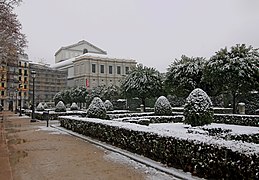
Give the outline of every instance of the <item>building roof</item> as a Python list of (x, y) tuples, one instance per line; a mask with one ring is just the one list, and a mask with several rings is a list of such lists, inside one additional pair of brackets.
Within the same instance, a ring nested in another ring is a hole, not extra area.
[(82, 40), (77, 43), (67, 46), (62, 47), (55, 53), (55, 57), (61, 50), (63, 50), (75, 47), (79, 45), (86, 44), (94, 48), (95, 49), (99, 50), (100, 51), (104, 54), (107, 54), (107, 52), (99, 48), (88, 42), (84, 40)]
[(120, 60), (124, 61), (136, 63), (136, 61), (132, 59), (118, 58), (111, 57), (105, 54), (86, 53), (81, 55), (80, 55), (76, 57), (71, 58), (57, 63), (51, 66), (53, 68), (60, 68), (72, 65), (74, 61), (80, 60), (84, 58), (100, 59), (107, 60), (115, 61), (117, 60), (122, 61)]

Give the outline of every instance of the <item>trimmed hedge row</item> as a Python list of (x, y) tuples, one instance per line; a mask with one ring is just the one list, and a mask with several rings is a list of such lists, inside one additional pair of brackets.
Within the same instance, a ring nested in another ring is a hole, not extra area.
[(73, 131), (99, 140), (121, 148), (147, 157), (172, 167), (179, 168), (192, 173), (194, 175), (205, 178), (222, 179), (259, 179), (259, 154), (248, 155), (233, 151), (224, 147), (218, 147), (214, 145), (197, 142), (190, 140), (183, 140), (173, 137), (159, 136), (158, 134), (139, 131), (134, 131), (130, 129), (121, 128), (117, 126), (111, 126), (104, 124), (92, 122), (69, 119), (64, 117), (60, 119), (61, 126)]
[[(51, 120), (57, 120), (59, 116), (73, 116), (73, 115), (85, 117), (86, 116), (86, 112), (56, 112), (52, 113), (52, 112), (48, 114), (48, 119)], [(42, 120), (47, 120), (44, 118), (46, 118), (43, 114), (43, 112), (35, 112), (35, 119)]]
[(237, 125), (250, 126), (254, 126), (259, 127), (259, 116), (257, 115), (248, 115), (230, 114), (214, 114), (213, 122), (216, 123), (233, 124)]

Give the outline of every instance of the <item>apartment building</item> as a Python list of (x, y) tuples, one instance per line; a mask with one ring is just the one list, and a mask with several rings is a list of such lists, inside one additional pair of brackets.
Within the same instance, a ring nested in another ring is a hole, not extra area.
[(29, 76), (30, 72), (29, 67), (30, 61), (29, 63), (28, 55), (26, 54), (22, 55), (19, 55), (18, 62), (18, 82), (19, 84), (16, 91), (16, 101), (17, 101), (18, 98), (18, 102), (15, 102), (16, 104), (16, 108), (19, 108), (20, 106), (23, 108), (28, 108), (29, 106), (29, 83), (30, 79)]
[[(132, 59), (128, 59), (111, 57), (107, 55), (106, 51), (102, 50), (91, 44), (85, 41), (81, 41), (75, 44), (61, 48), (55, 55), (56, 60), (56, 64), (51, 67), (60, 70), (64, 70), (68, 72), (67, 81), (67, 87), (73, 87), (84, 86), (90, 88), (92, 88), (100, 85), (104, 85), (108, 86), (113, 84), (119, 86), (122, 78), (129, 72), (130, 68), (136, 66), (137, 62)], [(70, 49), (77, 49), (76, 54)], [(63, 56), (59, 54), (62, 52)], [(63, 57), (63, 59), (57, 57)]]
[(0, 70), (1, 85), (0, 88), (1, 93), (0, 96), (0, 102), (4, 109), (7, 109), (7, 65), (3, 63), (2, 65), (1, 63)]

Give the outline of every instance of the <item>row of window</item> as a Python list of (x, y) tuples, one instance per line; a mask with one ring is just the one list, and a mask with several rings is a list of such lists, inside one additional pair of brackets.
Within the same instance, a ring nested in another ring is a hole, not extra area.
[[(24, 75), (28, 76), (26, 75), (28, 75), (27, 70), (24, 70)], [(22, 72), (22, 69), (19, 69), (19, 73), (21, 76)]]
[[(113, 74), (113, 66), (110, 65), (108, 68), (108, 72), (109, 74)], [(104, 65), (100, 65), (100, 73), (105, 73), (105, 70)], [(96, 64), (92, 64), (92, 73), (96, 73)], [(117, 74), (121, 74), (121, 66), (117, 66), (117, 72), (116, 70)], [(129, 67), (125, 67), (125, 73), (128, 74), (129, 72)]]
[[(24, 65), (25, 69), (27, 67), (27, 63), (25, 61)], [(20, 61), (19, 64), (20, 68), (22, 65), (22, 63)]]

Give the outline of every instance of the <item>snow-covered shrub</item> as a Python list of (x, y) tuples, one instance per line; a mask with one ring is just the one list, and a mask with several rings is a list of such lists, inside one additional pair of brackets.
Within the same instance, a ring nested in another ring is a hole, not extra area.
[(44, 111), (44, 107), (42, 103), (39, 103), (37, 107), (36, 108), (37, 111)]
[(61, 101), (60, 100), (56, 106), (55, 111), (56, 112), (66, 112), (66, 108), (65, 104)]
[(44, 103), (43, 107), (44, 105), (44, 109), (48, 109), (48, 107), (47, 103)]
[(104, 103), (104, 105), (107, 111), (113, 111), (114, 110), (113, 105), (109, 100), (106, 100)]
[(192, 126), (201, 126), (212, 123), (213, 119), (213, 110), (212, 103), (208, 95), (202, 89), (196, 88), (190, 93), (186, 100), (186, 103), (184, 107), (184, 121), (186, 124), (190, 124)]
[(154, 106), (154, 110), (155, 114), (160, 115), (171, 115), (172, 113), (172, 108), (170, 104), (170, 103), (166, 97), (162, 96), (160, 96), (156, 101)]
[(106, 117), (106, 109), (103, 102), (99, 97), (95, 97), (92, 101), (87, 111), (87, 116), (93, 118), (98, 118), (105, 119)]
[(70, 108), (70, 110), (78, 110), (79, 108), (75, 102), (73, 102)]

